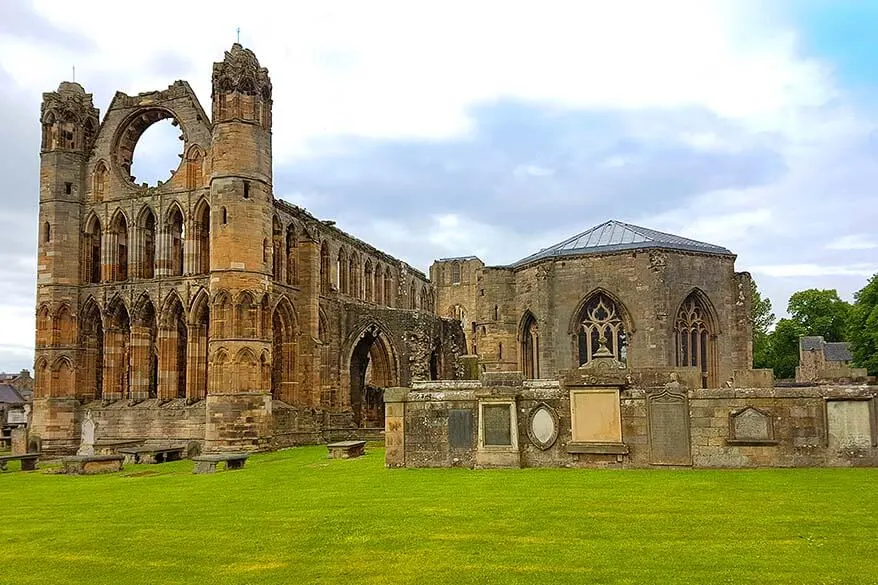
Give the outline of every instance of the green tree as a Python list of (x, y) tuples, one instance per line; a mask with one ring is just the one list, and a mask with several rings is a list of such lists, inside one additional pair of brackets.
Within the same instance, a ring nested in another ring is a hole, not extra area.
[(755, 280), (751, 279), (751, 320), (753, 340), (753, 368), (771, 368), (770, 329), (775, 320), (775, 315), (772, 311), (771, 299), (762, 297)]
[(848, 329), (847, 334), (850, 342), (854, 366), (867, 368), (870, 375), (878, 375), (878, 273), (870, 279), (867, 285), (855, 294), (855, 301), (849, 310)]
[(821, 336), (827, 341), (845, 341), (846, 337), (850, 304), (840, 299), (835, 289), (822, 290), (814, 289), (810, 289), (794, 293), (789, 299), (788, 312), (792, 320), (799, 324), (804, 331), (803, 335)]
[(807, 333), (800, 323), (792, 319), (780, 319), (774, 330), (770, 335), (768, 353), (768, 360), (776, 378), (794, 378), (795, 370), (799, 362), (799, 337)]

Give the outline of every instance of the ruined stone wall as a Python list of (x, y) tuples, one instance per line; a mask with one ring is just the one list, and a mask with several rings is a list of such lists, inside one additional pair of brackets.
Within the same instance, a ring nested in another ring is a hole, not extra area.
[[(430, 270), (431, 277), (436, 297), (436, 313), (442, 316), (459, 320), (466, 336), (468, 354), (479, 354), (476, 331), (478, 324), (476, 304), (481, 285), (483, 262), (474, 256), (465, 258), (440, 260), (433, 263)], [(460, 279), (455, 282), (458, 271)]]
[[(738, 388), (681, 390), (683, 398), (678, 402), (667, 401), (667, 386), (623, 388), (619, 395), (621, 442), (578, 443), (573, 440), (571, 391), (607, 389), (600, 387), (567, 386), (555, 381), (541, 380), (515, 385), (484, 385), (477, 381), (444, 381), (423, 383), (387, 395), (388, 466), (427, 467), (641, 467), (664, 466), (725, 467), (775, 467), (878, 466), (878, 435), (874, 386), (816, 386), (796, 388)], [(492, 450), (481, 445), (480, 406), (508, 401), (515, 405), (517, 445), (509, 449)], [(548, 445), (542, 444), (529, 427), (535, 411), (547, 409), (556, 415), (557, 433)]]

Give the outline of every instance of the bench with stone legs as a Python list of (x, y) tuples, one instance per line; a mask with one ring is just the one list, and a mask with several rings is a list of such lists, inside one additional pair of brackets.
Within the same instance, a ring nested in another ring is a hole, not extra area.
[(199, 474), (214, 473), (217, 471), (217, 465), (224, 461), (226, 470), (242, 469), (249, 455), (246, 453), (219, 453), (217, 454), (210, 454), (197, 456), (192, 458), (195, 463), (193, 473)]
[(94, 474), (118, 472), (122, 470), (125, 457), (122, 455), (93, 455), (91, 456), (72, 456), (62, 458), (63, 473), (68, 474), (89, 475)]
[(25, 454), (0, 456), (0, 471), (7, 471), (7, 462), (18, 460), (21, 462), (21, 471), (32, 471), (36, 469), (40, 453), (27, 453)]
[(116, 449), (117, 453), (125, 456), (125, 463), (136, 463), (150, 464), (161, 463), (180, 460), (183, 456), (184, 447), (164, 446), (157, 446), (153, 447), (129, 447)]
[(327, 444), (329, 458), (355, 458), (364, 454), (366, 442), (365, 440), (352, 440)]

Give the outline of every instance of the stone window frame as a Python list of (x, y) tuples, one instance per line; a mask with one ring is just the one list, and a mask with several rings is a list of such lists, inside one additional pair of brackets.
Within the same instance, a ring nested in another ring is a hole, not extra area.
[[(511, 399), (480, 399), (478, 405), (478, 450), (488, 452), (517, 452), (519, 448), (518, 425), (517, 410), (516, 401)], [(507, 405), (510, 412), (510, 445), (486, 445), (484, 441), (485, 440), (484, 421), (484, 405), (494, 406)]]
[[(741, 408), (730, 410), (728, 417), (728, 436), (726, 440), (726, 444), (731, 445), (776, 445), (780, 442), (776, 439), (774, 427), (774, 417), (771, 411), (747, 405)], [(768, 421), (768, 439), (739, 438), (735, 436), (734, 427), (734, 419), (748, 410), (752, 410), (766, 417)]]
[(876, 395), (858, 397), (854, 396), (846, 397), (823, 397), (823, 407), (822, 411), (823, 417), (823, 445), (828, 448), (829, 446), (829, 434), (830, 436), (828, 405), (829, 402), (868, 402), (871, 439), (871, 447), (878, 447), (878, 404), (876, 404)]

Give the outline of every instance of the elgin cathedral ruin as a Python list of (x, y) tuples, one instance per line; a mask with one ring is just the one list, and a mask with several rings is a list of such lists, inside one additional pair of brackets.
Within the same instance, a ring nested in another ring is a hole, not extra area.
[[(875, 387), (841, 369), (833, 382), (817, 379), (777, 388), (770, 371), (752, 370), (749, 274), (735, 271), (735, 255), (725, 248), (615, 221), (606, 222), (508, 266), (488, 266), (475, 256), (437, 260), (426, 274), (276, 196), (272, 181), (272, 84), (253, 52), (235, 44), (213, 68), (211, 113), (207, 114), (186, 82), (134, 96), (117, 92), (102, 120), (83, 86), (68, 81), (43, 97), (33, 434), (49, 454), (77, 451), (84, 417), (96, 422), (98, 444), (171, 442), (206, 451), (254, 451), (325, 441), (335, 437), (384, 437), (389, 466), (689, 465), (706, 466), (878, 464)], [(151, 186), (132, 176), (134, 149), (146, 128), (167, 119), (180, 129), (183, 150), (180, 165), (167, 181)]]

